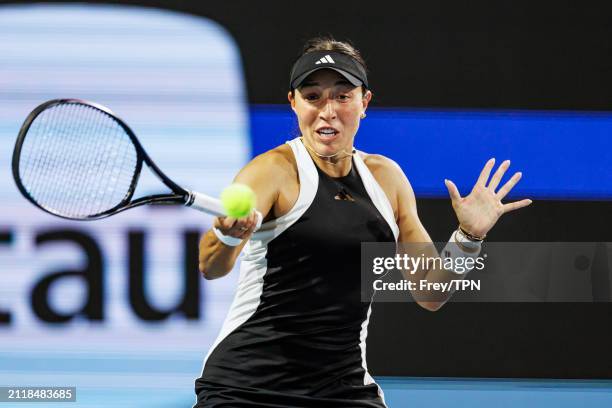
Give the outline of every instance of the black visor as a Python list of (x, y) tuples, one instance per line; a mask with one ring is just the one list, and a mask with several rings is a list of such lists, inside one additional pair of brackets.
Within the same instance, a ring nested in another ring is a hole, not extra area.
[(364, 86), (368, 89), (367, 75), (364, 67), (357, 61), (351, 57), (342, 53), (331, 51), (313, 51), (305, 54), (297, 60), (292, 69), (290, 81), (290, 89), (298, 88), (305, 79), (312, 73), (321, 69), (331, 69), (336, 71), (349, 81), (353, 86)]

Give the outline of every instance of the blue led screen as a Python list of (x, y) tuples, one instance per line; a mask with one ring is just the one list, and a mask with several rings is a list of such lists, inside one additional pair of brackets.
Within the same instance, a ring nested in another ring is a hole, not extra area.
[[(486, 160), (493, 156), (499, 161), (509, 159), (513, 162), (505, 180), (515, 171), (523, 171), (523, 178), (508, 197), (528, 197), (536, 199), (560, 199), (605, 200), (612, 199), (612, 114), (533, 111), (457, 111), (370, 108), (356, 136), (355, 147), (366, 152), (382, 154), (396, 161), (403, 168), (418, 197), (449, 197), (443, 179), (452, 179), (463, 194), (468, 193)], [(299, 134), (297, 122), (288, 106), (251, 106), (251, 129), (254, 154), (258, 154)]]

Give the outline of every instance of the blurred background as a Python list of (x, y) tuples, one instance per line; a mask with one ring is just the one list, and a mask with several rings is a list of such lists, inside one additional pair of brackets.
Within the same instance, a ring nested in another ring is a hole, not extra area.
[[(203, 359), (219, 330), (236, 288), (237, 271), (218, 281), (204, 281), (197, 272), (197, 242), (213, 219), (188, 209), (172, 207), (142, 207), (102, 221), (80, 223), (57, 219), (33, 207), (18, 193), (9, 170), (14, 142), (23, 120), (34, 107), (51, 98), (70, 97), (88, 99), (109, 107), (131, 126), (154, 161), (177, 183), (216, 196), (250, 158), (300, 134), (286, 101), (290, 68), (308, 37), (330, 34), (341, 40), (351, 40), (366, 56), (374, 99), (356, 138), (356, 148), (388, 156), (400, 164), (416, 191), (421, 220), (435, 241), (446, 241), (457, 224), (443, 180), (450, 177), (466, 195), (487, 158), (512, 159), (512, 167), (525, 175), (508, 199), (532, 198), (532, 206), (501, 219), (488, 238), (501, 242), (601, 242), (587, 264), (575, 267), (595, 289), (572, 303), (452, 303), (433, 314), (411, 303), (379, 303), (374, 306), (368, 341), (368, 366), (386, 391), (388, 406), (578, 406), (609, 406), (612, 402), (612, 339), (609, 271), (612, 260), (612, 74), (612, 7), (590, 7), (586, 3), (508, 2), (338, 2), (317, 4), (238, 0), (225, 2), (0, 2), (0, 346), (0, 386), (35, 385), (77, 386), (77, 402), (69, 406), (188, 407), (194, 403), (193, 382), (201, 373)], [(159, 183), (146, 177), (137, 194), (157, 192)]]

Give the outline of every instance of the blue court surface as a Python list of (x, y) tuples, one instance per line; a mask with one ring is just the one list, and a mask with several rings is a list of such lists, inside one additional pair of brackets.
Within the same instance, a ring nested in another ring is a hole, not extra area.
[[(494, 408), (514, 407), (529, 408), (612, 407), (612, 380), (538, 380), (516, 379), (486, 379), (379, 377), (377, 381), (384, 391), (388, 408), (409, 407), (435, 407), (442, 408), (449, 407)], [(148, 387), (142, 384), (132, 385), (120, 382), (123, 376), (119, 375), (115, 384), (107, 382), (103, 386), (91, 384), (77, 387), (77, 401), (70, 403), (18, 403), (21, 408), (46, 406), (87, 407), (157, 408), (180, 407), (190, 408), (195, 401), (191, 381), (184, 381), (179, 384), (175, 376), (166, 377), (167, 383), (163, 386), (164, 378), (151, 375), (150, 380), (154, 386)], [(11, 406), (11, 403), (0, 403), (0, 407)], [(72, 384), (78, 383), (78, 379), (74, 378)]]
[[(376, 379), (384, 390), (388, 408), (445, 407), (497, 408), (516, 407), (527, 408), (612, 407), (612, 381), (580, 380), (535, 380), (495, 379), (417, 378), (400, 378), (387, 377)], [(65, 403), (66, 407), (127, 407), (170, 408), (191, 407), (194, 402), (194, 398), (188, 389), (180, 390), (162, 387), (153, 389), (137, 388), (117, 388), (79, 387), (77, 391), (77, 403)], [(48, 404), (32, 403), (18, 403), (21, 408), (44, 406)], [(0, 407), (10, 405), (10, 403), (0, 403)], [(58, 406), (56, 402), (47, 405)]]
[(540, 408), (554, 407), (558, 408), (569, 407), (612, 407), (612, 380), (552, 380), (500, 379), (414, 378), (382, 377), (376, 379), (384, 391), (387, 404), (390, 408), (401, 407), (473, 407), (492, 407), (501, 408), (505, 407)]
[[(114, 407), (131, 408), (174, 408), (191, 407), (195, 401), (194, 381), (201, 371), (202, 363), (201, 356), (196, 353), (169, 350), (156, 356), (101, 352), (97, 353), (20, 352), (10, 353), (0, 351), (0, 386), (76, 386), (77, 401), (70, 403), (19, 403), (18, 407), (64, 406), (70, 408)], [(455, 408), (460, 407), (485, 408), (519, 407), (523, 408), (612, 407), (612, 380), (501, 379), (471, 378), (376, 377), (376, 381), (383, 388), (387, 404), (390, 408), (405, 407), (420, 407)], [(0, 402), (0, 408), (15, 405)]]

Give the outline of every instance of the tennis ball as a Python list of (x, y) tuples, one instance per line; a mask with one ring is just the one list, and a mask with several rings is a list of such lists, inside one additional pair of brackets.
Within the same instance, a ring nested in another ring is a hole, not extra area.
[(221, 202), (228, 216), (235, 218), (239, 218), (247, 216), (255, 206), (255, 193), (246, 185), (238, 183), (234, 183), (223, 190), (221, 194)]

